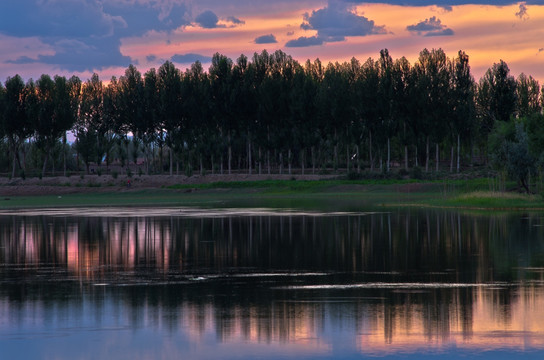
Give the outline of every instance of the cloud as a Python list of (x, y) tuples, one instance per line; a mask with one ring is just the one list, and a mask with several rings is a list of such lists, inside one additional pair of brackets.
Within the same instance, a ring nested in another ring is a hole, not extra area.
[(262, 44), (277, 43), (277, 41), (274, 35), (272, 34), (268, 34), (270, 35), (266, 35), (260, 36), (254, 39), (255, 44)]
[(149, 62), (155, 62), (157, 60), (157, 56), (153, 55), (150, 55), (146, 56), (146, 61)]
[[(126, 66), (135, 60), (121, 54), (121, 41), (122, 37), (139, 36), (151, 30), (170, 31), (188, 23), (187, 18), (188, 9), (183, 3), (159, 0), (120, 0), (112, 1), (90, 0), (18, 0), (18, 1), (0, 1), (0, 33), (17, 38), (35, 38), (52, 49), (53, 54), (37, 54), (12, 60), (11, 63), (39, 63), (55, 65), (66, 71), (100, 70), (114, 66)], [(168, 6), (163, 5), (168, 2)]]
[(230, 16), (226, 18), (226, 21), (236, 25), (242, 25), (246, 22), (238, 18), (233, 16)]
[(312, 36), (314, 37), (300, 37), (297, 39), (288, 41), (285, 45), (285, 47), (304, 47), (321, 45), (324, 43), (323, 39), (317, 36)]
[(221, 25), (218, 25), (219, 19), (215, 13), (210, 10), (207, 10), (202, 13), (197, 16), (196, 16), (195, 20), (196, 24), (204, 28), (210, 29), (213, 28), (221, 27)]
[(526, 20), (529, 18), (528, 13), (528, 9), (525, 3), (521, 3), (520, 5), (519, 3), (519, 11), (514, 14), (522, 20)]
[(414, 25), (410, 25), (405, 28), (412, 33), (417, 33), (418, 35), (422, 35), (427, 37), (436, 36), (451, 36), (455, 33), (440, 22), (442, 21), (435, 16), (420, 22)]
[[(486, 5), (499, 6), (514, 5), (519, 3), (519, 0), (495, 0), (497, 1), (489, 0), (413, 0), (409, 1), (403, 0), (342, 0), (347, 3), (378, 3), (395, 5), (406, 6), (430, 6), (434, 5), (442, 7), (447, 7), (463, 5)], [(528, 0), (523, 3), (531, 5), (544, 5), (544, 0)]]
[(190, 64), (194, 63), (198, 61), (202, 63), (206, 63), (211, 62), (212, 58), (207, 56), (201, 55), (199, 54), (190, 53), (186, 54), (177, 54), (171, 57), (171, 61), (176, 63), (183, 64)]
[(376, 34), (386, 34), (385, 26), (378, 26), (371, 20), (354, 12), (341, 1), (331, 0), (327, 7), (304, 14), (304, 22), (300, 25), (303, 30), (317, 30), (317, 36), (324, 42), (344, 41), (345, 37), (354, 36), (364, 36)]
[[(229, 16), (226, 18), (220, 20), (224, 23), (221, 23), (219, 18), (214, 12), (210, 10), (206, 10), (195, 17), (195, 24), (200, 27), (208, 29), (221, 28), (234, 27), (238, 25), (242, 25), (246, 22), (234, 16)], [(225, 22), (230, 24), (231, 25), (225, 24)]]

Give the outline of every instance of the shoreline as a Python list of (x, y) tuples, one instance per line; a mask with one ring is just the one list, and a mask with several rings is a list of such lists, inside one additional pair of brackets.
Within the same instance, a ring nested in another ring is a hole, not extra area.
[(254, 175), (244, 174), (216, 175), (203, 176), (163, 175), (119, 176), (99, 175), (21, 179), (0, 178), (0, 209), (73, 207), (158, 206), (203, 206), (208, 207), (232, 205), (242, 207), (308, 208), (333, 210), (341, 208), (367, 210), (371, 208), (431, 208), (448, 210), (503, 211), (544, 211), (544, 198), (540, 195), (529, 195), (510, 192), (494, 192), (488, 189), (488, 179), (480, 178), (469, 180), (446, 179), (442, 180), (347, 180), (338, 175)]

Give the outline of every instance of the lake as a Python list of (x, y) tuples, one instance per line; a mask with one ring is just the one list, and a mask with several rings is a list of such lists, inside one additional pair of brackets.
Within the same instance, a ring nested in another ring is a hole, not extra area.
[(167, 208), (110, 208), (27, 210), (0, 213), (0, 359), (330, 359), (397, 358), (420, 359), (471, 357), (486, 359), (544, 358), (544, 214), (515, 212), (494, 215), (440, 210), (391, 209), (369, 212), (327, 212), (263, 209), (201, 209)]

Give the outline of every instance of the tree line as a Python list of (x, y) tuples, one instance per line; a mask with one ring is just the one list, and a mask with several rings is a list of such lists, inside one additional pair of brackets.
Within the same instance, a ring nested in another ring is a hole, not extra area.
[[(198, 61), (183, 72), (169, 61), (142, 74), (131, 64), (121, 77), (104, 82), (95, 74), (85, 82), (76, 77), (42, 75), (39, 79), (25, 82), (17, 74), (0, 84), (0, 122), (4, 161), (0, 161), (0, 167), (11, 168), (11, 176), (27, 169), (29, 152), (44, 176), (48, 168), (79, 171), (80, 165), (86, 167), (108, 165), (115, 161), (124, 166), (143, 157), (145, 173), (173, 173), (193, 171), (223, 173), (242, 171), (258, 173), (291, 173), (294, 166), (302, 173), (343, 168), (348, 172), (359, 173), (363, 170), (389, 172), (392, 167), (407, 170), (416, 166), (427, 172), (447, 167), (453, 173), (476, 161), (494, 163), (509, 171), (506, 166), (513, 152), (513, 144), (525, 143), (532, 160), (544, 158), (544, 136), (523, 136), (521, 132), (537, 134), (542, 124), (542, 97), (539, 82), (523, 73), (515, 80), (504, 60), (494, 64), (478, 82), (471, 75), (468, 55), (462, 51), (450, 59), (442, 49), (422, 50), (413, 65), (404, 57), (394, 60), (385, 48), (376, 60), (371, 58), (363, 62), (353, 58), (350, 62), (322, 64), (319, 59), (301, 64), (282, 51), (255, 53), (251, 59), (242, 54), (235, 62), (223, 55), (216, 53), (207, 72)], [(68, 145), (66, 134), (72, 131), (76, 140)], [(515, 132), (517, 122), (523, 129)]]

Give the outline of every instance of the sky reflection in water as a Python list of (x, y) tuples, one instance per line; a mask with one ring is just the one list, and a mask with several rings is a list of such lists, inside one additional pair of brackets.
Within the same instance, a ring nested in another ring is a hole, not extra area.
[(80, 215), (62, 210), (44, 215), (26, 213), (0, 216), (0, 347), (8, 359), (94, 359), (98, 358), (133, 359), (179, 358), (198, 359), (355, 358), (368, 357), (403, 358), (456, 358), (462, 356), (486, 358), (541, 358), (544, 354), (544, 236), (541, 215), (521, 214), (489, 216), (437, 211), (395, 211), (388, 213), (360, 213), (338, 214), (294, 213), (284, 214), (264, 210), (217, 215), (214, 210), (206, 217), (164, 209), (148, 210), (148, 215), (127, 216), (124, 211)]

